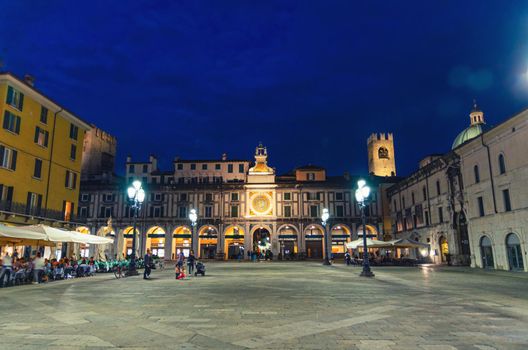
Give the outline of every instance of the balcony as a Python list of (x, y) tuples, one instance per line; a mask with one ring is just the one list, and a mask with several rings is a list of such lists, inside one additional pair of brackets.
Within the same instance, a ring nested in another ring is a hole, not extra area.
[(69, 218), (65, 218), (64, 212), (56, 210), (45, 209), (34, 207), (28, 207), (26, 204), (22, 203), (8, 201), (2, 200), (4, 201), (0, 201), (0, 212), (7, 214), (11, 214), (24, 216), (33, 219), (44, 221), (64, 221), (68, 222), (85, 223), (87, 218), (76, 215), (70, 214)]

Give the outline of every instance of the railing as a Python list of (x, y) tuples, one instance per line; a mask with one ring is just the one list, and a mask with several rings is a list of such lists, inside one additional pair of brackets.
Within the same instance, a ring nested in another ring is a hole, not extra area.
[(65, 221), (85, 223), (86, 221), (86, 217), (71, 214), (66, 218), (64, 212), (58, 210), (46, 209), (35, 207), (30, 207), (23, 203), (14, 202), (10, 201), (2, 200), (0, 203), (0, 212), (23, 215), (30, 217), (50, 220), (59, 221)]

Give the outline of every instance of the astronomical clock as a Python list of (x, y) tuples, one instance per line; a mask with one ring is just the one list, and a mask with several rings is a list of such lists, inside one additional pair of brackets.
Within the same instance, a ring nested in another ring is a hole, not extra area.
[(273, 210), (273, 191), (266, 192), (262, 192), (249, 192), (250, 205), (249, 210), (250, 208), (249, 215), (252, 216), (270, 216), (274, 215)]

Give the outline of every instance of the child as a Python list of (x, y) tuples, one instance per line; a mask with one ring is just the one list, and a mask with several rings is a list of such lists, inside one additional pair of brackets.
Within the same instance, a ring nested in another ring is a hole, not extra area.
[(178, 280), (184, 279), (186, 277), (185, 272), (185, 268), (183, 266), (181, 267), (177, 265), (175, 271), (177, 281)]

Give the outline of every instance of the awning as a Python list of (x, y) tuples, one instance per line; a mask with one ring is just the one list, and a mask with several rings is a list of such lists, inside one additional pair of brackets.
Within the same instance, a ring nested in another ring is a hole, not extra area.
[(87, 244), (108, 244), (113, 243), (113, 239), (93, 235), (89, 234), (84, 234), (74, 231), (63, 230), (56, 228), (44, 225), (33, 225), (20, 228), (28, 231), (40, 233), (45, 235), (48, 241), (53, 242), (67, 242)]

